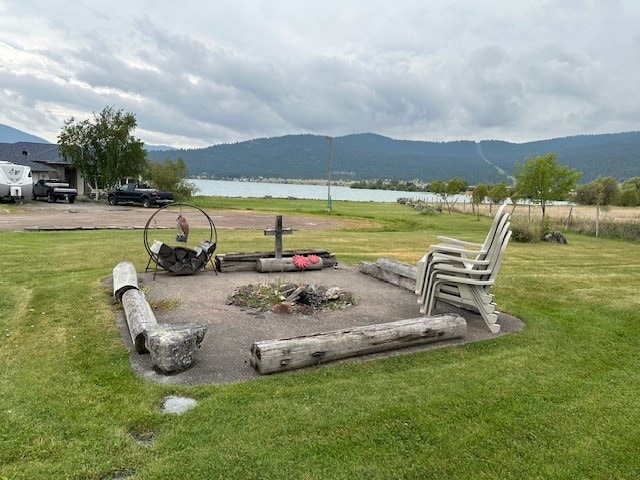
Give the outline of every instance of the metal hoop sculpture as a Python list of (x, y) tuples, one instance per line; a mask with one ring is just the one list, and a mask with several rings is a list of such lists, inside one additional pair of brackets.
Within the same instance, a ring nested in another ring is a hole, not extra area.
[[(210, 261), (217, 274), (212, 258), (217, 246), (217, 231), (214, 223), (210, 217), (203, 209), (191, 204), (178, 202), (175, 202), (161, 207), (151, 215), (146, 224), (144, 230), (144, 246), (149, 256), (149, 260), (145, 271), (148, 271), (151, 262), (154, 262), (154, 277), (158, 267), (179, 275), (187, 275), (192, 274), (205, 267)], [(202, 242), (196, 250), (185, 247), (172, 247), (161, 242), (156, 241), (152, 244), (149, 243), (149, 227), (158, 214), (168, 208), (179, 206), (181, 212), (183, 207), (193, 208), (201, 213), (206, 218), (209, 228), (209, 237)]]

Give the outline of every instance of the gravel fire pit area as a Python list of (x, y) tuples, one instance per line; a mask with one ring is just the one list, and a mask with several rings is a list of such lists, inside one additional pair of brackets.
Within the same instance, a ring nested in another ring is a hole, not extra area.
[[(313, 271), (272, 273), (245, 272), (217, 273), (209, 269), (190, 276), (176, 276), (166, 272), (158, 273), (154, 281), (152, 272), (138, 274), (140, 287), (145, 293), (151, 305), (160, 305), (153, 310), (159, 323), (199, 323), (207, 326), (207, 332), (197, 354), (195, 363), (188, 369), (171, 375), (161, 374), (153, 368), (149, 355), (135, 353), (133, 348), (123, 312), (118, 312), (117, 321), (124, 342), (130, 352), (131, 363), (135, 372), (147, 379), (166, 384), (215, 384), (239, 382), (260, 377), (251, 365), (251, 346), (255, 342), (291, 337), (420, 317), (416, 294), (361, 273), (356, 266), (339, 265), (334, 268)], [(333, 308), (318, 308), (278, 313), (272, 309), (259, 306), (240, 306), (231, 301), (238, 292), (247, 291), (249, 285), (258, 286), (262, 285), (281, 286), (291, 295), (301, 284), (316, 290), (331, 290), (349, 295), (352, 300)], [(345, 361), (359, 361), (447, 346), (496, 337), (523, 328), (520, 321), (507, 315), (501, 315), (499, 323), (503, 326), (499, 335), (490, 333), (479, 315), (441, 305), (434, 314), (455, 312), (467, 319), (467, 333), (464, 338), (350, 359)], [(314, 368), (332, 368), (328, 364)], [(277, 373), (286, 376), (294, 372)]]

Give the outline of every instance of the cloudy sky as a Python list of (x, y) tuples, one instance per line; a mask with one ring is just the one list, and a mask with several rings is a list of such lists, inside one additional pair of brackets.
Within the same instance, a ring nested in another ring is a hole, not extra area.
[(636, 0), (392, 0), (186, 0), (178, 1), (152, 0), (0, 0), (0, 122), (54, 142), (66, 118), (88, 119), (108, 105), (137, 115), (137, 137), (150, 144), (195, 147), (266, 137), (303, 133), (338, 136), (351, 133), (372, 132), (396, 138), (434, 141), (498, 139), (517, 142), (571, 135), (640, 130), (640, 3)]

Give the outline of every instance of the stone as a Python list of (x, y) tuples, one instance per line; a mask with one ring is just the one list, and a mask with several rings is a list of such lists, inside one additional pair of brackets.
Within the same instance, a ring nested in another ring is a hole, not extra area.
[(567, 242), (566, 238), (562, 233), (555, 231), (548, 233), (543, 236), (543, 241), (545, 241), (551, 243), (563, 244), (567, 244)]
[(167, 413), (181, 414), (197, 406), (197, 401), (191, 398), (172, 395), (165, 397), (162, 403), (162, 410)]
[(193, 323), (194, 324), (159, 324), (146, 330), (145, 345), (150, 354), (154, 366), (164, 373), (175, 373), (183, 370), (191, 366), (195, 360), (196, 354), (204, 338), (207, 326)]

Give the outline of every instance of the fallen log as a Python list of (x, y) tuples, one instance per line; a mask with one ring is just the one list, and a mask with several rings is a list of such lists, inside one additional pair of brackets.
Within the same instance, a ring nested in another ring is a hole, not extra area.
[(415, 290), (417, 271), (416, 266), (381, 257), (375, 263), (367, 262), (361, 262), (359, 268), (360, 272), (386, 282), (403, 288), (411, 291)]
[(121, 299), (124, 292), (130, 289), (138, 289), (138, 280), (137, 273), (133, 264), (129, 262), (124, 261), (117, 264), (114, 268), (112, 273), (113, 283), (113, 288), (114, 296), (119, 303)]
[(143, 293), (136, 289), (129, 289), (122, 294), (122, 303), (130, 333), (135, 349), (137, 353), (145, 353), (148, 351), (145, 345), (145, 339), (146, 331), (157, 326), (157, 320), (152, 310)]
[(323, 267), (323, 262), (321, 258), (315, 263), (309, 263), (305, 268), (300, 268), (295, 265), (292, 257), (288, 258), (261, 258), (256, 261), (256, 270), (261, 273), (274, 272), (316, 270), (321, 270)]
[[(228, 253), (217, 255), (215, 260), (217, 271), (225, 273), (227, 272), (256, 271), (256, 262), (262, 258), (275, 258), (275, 251), (269, 252)], [(288, 250), (282, 252), (282, 258), (289, 258), (295, 255), (303, 255), (301, 256), (315, 255), (323, 259), (323, 268), (335, 266), (338, 262), (334, 254), (322, 249), (310, 249), (308, 250)]]
[(350, 357), (421, 345), (428, 343), (464, 337), (468, 325), (462, 316), (451, 314), (430, 317), (422, 317), (386, 323), (332, 331), (283, 339), (254, 342), (251, 348), (251, 364), (259, 374), (268, 374), (306, 367)]

